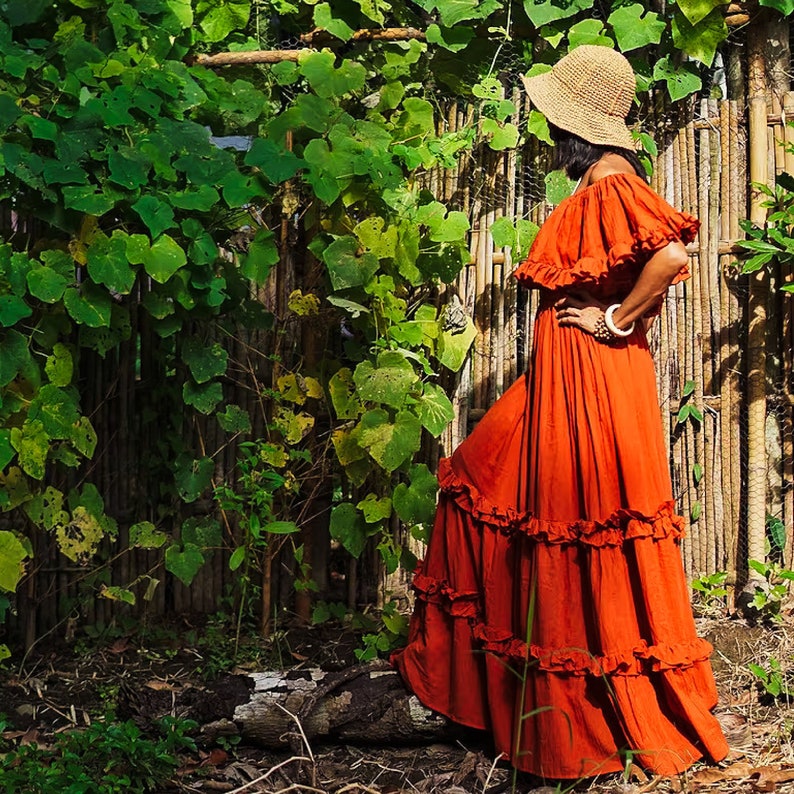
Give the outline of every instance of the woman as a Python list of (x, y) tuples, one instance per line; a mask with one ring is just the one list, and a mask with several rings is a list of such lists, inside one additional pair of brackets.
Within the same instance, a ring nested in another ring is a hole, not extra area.
[(438, 512), (426, 559), (413, 580), (417, 599), (407, 647), (394, 660), (408, 684), (424, 704), (462, 724), (491, 731), (497, 748), (518, 768), (547, 778), (579, 778), (624, 769), (627, 757), (658, 774), (678, 774), (702, 756), (718, 762), (729, 750), (712, 710), (717, 695), (709, 663), (710, 645), (696, 636), (679, 549), (684, 520), (675, 514), (652, 363), (643, 320), (657, 310), (668, 286), (688, 276), (685, 246), (697, 233), (698, 221), (668, 205), (647, 186), (625, 121), (635, 94), (634, 74), (625, 57), (607, 48), (584, 45), (572, 51), (548, 73), (524, 80), (529, 97), (554, 127), (558, 162), (580, 185), (552, 212), (516, 275), (524, 285), (542, 288), (530, 372), (507, 391), (450, 459), (440, 461)]

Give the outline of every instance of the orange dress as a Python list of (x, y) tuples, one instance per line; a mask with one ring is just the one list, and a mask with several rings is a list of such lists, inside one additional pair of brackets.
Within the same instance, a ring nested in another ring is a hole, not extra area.
[(717, 696), (709, 661), (711, 646), (696, 635), (679, 548), (685, 521), (675, 514), (652, 359), (640, 322), (630, 336), (607, 346), (580, 329), (558, 325), (552, 303), (567, 289), (584, 288), (603, 299), (617, 302), (629, 292), (647, 258), (673, 240), (692, 241), (699, 222), (671, 207), (636, 176), (619, 173), (606, 176), (563, 201), (544, 224), (526, 260), (515, 273), (523, 284), (545, 288), (536, 320), (530, 370), (496, 402), (454, 454), (440, 463), (438, 512), (426, 556), (412, 582), (417, 598), (407, 646), (393, 658), (409, 687), (425, 705), (462, 724), (491, 731), (497, 748), (518, 768), (548, 778), (581, 778), (623, 769), (627, 755), (658, 775), (679, 773), (703, 756), (720, 761), (729, 750), (712, 710)]

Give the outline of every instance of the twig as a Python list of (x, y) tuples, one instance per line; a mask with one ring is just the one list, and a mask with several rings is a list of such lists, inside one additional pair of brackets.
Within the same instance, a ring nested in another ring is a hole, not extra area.
[(487, 791), (489, 783), (494, 771), (499, 761), (506, 757), (505, 752), (500, 752), (494, 760), (483, 784), (483, 794)]
[(296, 724), (301, 736), (312, 765), (312, 786), (316, 785), (316, 763), (314, 755), (302, 725), (300, 719), (281, 704), (277, 703), (275, 705), (291, 718)]
[(287, 765), (295, 761), (300, 762), (312, 760), (304, 756), (293, 756), (269, 769), (266, 773), (259, 777), (250, 781), (239, 787), (227, 793), (230, 794), (240, 794), (253, 785), (261, 782), (267, 779), (272, 774)]

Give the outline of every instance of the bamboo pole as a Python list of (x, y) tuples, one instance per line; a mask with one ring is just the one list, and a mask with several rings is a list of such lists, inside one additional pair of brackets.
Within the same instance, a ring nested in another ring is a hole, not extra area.
[[(749, 278), (750, 290), (748, 305), (749, 327), (747, 349), (748, 372), (747, 385), (747, 528), (748, 559), (765, 561), (766, 517), (766, 460), (765, 437), (766, 409), (766, 355), (765, 344), (766, 300), (768, 289), (767, 272), (763, 268)], [(749, 162), (751, 183), (765, 184), (767, 180), (767, 108), (765, 51), (767, 14), (763, 8), (756, 23), (748, 29), (748, 50)], [(751, 187), (750, 220), (760, 226), (765, 222), (766, 212), (762, 205), (763, 195)], [(761, 575), (750, 568), (748, 574), (751, 582), (763, 579)]]

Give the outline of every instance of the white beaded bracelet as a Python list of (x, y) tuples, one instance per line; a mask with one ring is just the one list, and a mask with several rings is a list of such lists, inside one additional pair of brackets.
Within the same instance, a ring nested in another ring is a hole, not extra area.
[(611, 333), (618, 337), (627, 337), (632, 334), (635, 326), (635, 322), (632, 322), (630, 326), (625, 329), (621, 329), (616, 326), (613, 320), (613, 313), (619, 308), (621, 304), (613, 304), (606, 309), (604, 316), (604, 320), (607, 327)]

